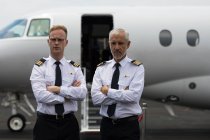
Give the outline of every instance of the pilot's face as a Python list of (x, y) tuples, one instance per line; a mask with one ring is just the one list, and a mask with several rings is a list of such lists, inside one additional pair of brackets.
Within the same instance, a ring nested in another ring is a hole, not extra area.
[(51, 54), (53, 57), (60, 56), (58, 57), (63, 57), (64, 53), (64, 49), (68, 43), (68, 41), (66, 35), (64, 31), (60, 29), (56, 30), (55, 30), (51, 32), (49, 36), (48, 43), (50, 47)]
[(130, 41), (128, 41), (125, 37), (125, 33), (121, 32), (113, 34), (110, 36), (109, 43), (112, 55), (116, 62), (120, 62), (126, 55), (127, 50), (130, 46)]

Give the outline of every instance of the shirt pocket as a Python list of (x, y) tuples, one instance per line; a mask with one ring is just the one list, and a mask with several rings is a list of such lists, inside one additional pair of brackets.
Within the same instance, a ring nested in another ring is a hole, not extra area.
[(55, 83), (54, 84), (55, 78), (54, 76), (46, 75), (45, 78), (45, 82), (47, 86), (53, 86)]
[(123, 90), (128, 90), (129, 88), (130, 83), (131, 81), (131, 77), (129, 76), (122, 76), (124, 77), (120, 77), (120, 79), (118, 83), (119, 87), (120, 90), (125, 89)]
[(68, 86), (71, 86), (74, 80), (75, 75), (71, 73), (72, 74), (68, 74), (63, 77), (61, 78), (63, 78), (62, 81), (63, 81), (62, 85), (70, 87)]

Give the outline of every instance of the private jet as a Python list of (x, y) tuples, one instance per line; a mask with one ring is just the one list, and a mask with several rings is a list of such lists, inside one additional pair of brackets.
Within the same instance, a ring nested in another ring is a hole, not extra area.
[[(90, 6), (78, 7), (65, 7), (40, 11), (20, 17), (4, 28), (0, 29), (0, 63), (1, 67), (0, 72), (0, 90), (1, 94), (6, 96), (2, 99), (2, 105), (6, 107), (11, 107), (11, 115), (7, 121), (8, 127), (11, 131), (22, 131), (26, 123), (25, 114), (30, 116), (34, 114), (35, 110), (31, 102), (29, 101), (28, 96), (33, 96), (29, 79), (34, 62), (43, 57), (48, 57), (49, 53), (49, 48), (47, 42), (50, 27), (57, 24), (65, 25), (68, 29), (69, 33), (68, 37), (69, 43), (64, 54), (67, 58), (81, 64), (86, 80), (89, 89), (90, 89), (92, 80), (97, 64), (112, 58), (109, 48), (108, 41), (108, 35), (110, 30), (114, 28), (125, 28), (130, 34), (131, 46), (128, 51), (128, 56), (143, 62), (145, 69), (145, 86), (143, 94), (143, 98), (147, 98), (167, 103), (172, 102), (177, 104), (208, 109), (210, 108), (210, 85), (209, 87), (210, 79), (210, 46), (210, 9), (209, 5), (199, 6), (192, 5), (186, 6), (143, 6), (135, 5), (137, 6), (105, 7)], [(82, 131), (98, 130), (100, 119), (97, 114), (99, 107), (92, 105), (90, 96), (88, 96), (81, 106), (82, 113), (80, 115), (81, 119)]]

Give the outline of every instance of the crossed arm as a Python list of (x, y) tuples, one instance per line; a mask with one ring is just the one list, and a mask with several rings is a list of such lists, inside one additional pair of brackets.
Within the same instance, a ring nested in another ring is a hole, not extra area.
[[(59, 86), (47, 86), (47, 91), (51, 92), (52, 93), (59, 94), (61, 89)], [(81, 85), (81, 81), (75, 80), (72, 84), (73, 87), (79, 87)]]

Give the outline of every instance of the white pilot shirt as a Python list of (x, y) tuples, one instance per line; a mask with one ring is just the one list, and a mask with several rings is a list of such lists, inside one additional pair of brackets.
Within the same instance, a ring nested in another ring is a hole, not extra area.
[[(37, 111), (47, 114), (56, 115), (55, 110), (55, 104), (62, 103), (63, 103), (65, 112), (63, 113), (65, 114), (77, 111), (78, 109), (77, 101), (82, 100), (86, 97), (87, 91), (85, 79), (82, 72), (80, 67), (73, 66), (73, 65), (69, 63), (71, 61), (64, 58), (60, 59), (61, 64), (59, 65), (61, 69), (62, 77), (62, 85), (59, 94), (51, 93), (47, 91), (46, 87), (55, 84), (55, 72), (56, 64), (53, 64), (57, 61), (50, 56), (48, 58), (44, 58), (46, 61), (41, 65), (40, 66), (34, 65), (30, 78), (33, 92), (37, 102)], [(81, 81), (81, 85), (78, 87), (73, 87), (72, 84), (75, 80), (77, 80)]]
[[(120, 74), (118, 83), (119, 85), (119, 89), (111, 89), (111, 82), (113, 73), (115, 69), (115, 63), (114, 59), (111, 60), (100, 66), (98, 66), (95, 72), (93, 80), (91, 92), (92, 100), (95, 105), (101, 105), (100, 111), (100, 115), (107, 117), (108, 117), (107, 113), (108, 105), (112, 104), (117, 103), (115, 113), (113, 117), (114, 118), (122, 118), (134, 115), (140, 115), (142, 112), (142, 110), (139, 103), (143, 90), (144, 86), (144, 69), (143, 65), (139, 65), (139, 66), (132, 63), (131, 62), (132, 60), (126, 56), (123, 60), (120, 61), (120, 68), (119, 66)], [(104, 95), (100, 90), (102, 86), (103, 85), (108, 85), (109, 89), (107, 95)]]

